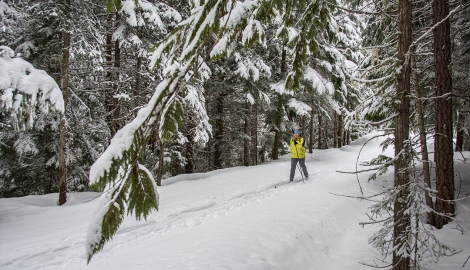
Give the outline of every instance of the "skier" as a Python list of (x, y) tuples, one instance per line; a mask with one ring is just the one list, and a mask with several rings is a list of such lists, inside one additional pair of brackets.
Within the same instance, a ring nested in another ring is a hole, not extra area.
[(303, 137), (301, 137), (301, 133), (300, 130), (294, 130), (294, 133), (292, 138), (290, 139), (291, 157), (290, 182), (293, 182), (298, 161), (302, 170), (306, 180), (308, 180), (309, 176), (307, 169), (305, 165), (305, 156), (306, 158), (305, 151), (305, 145), (304, 147), (305, 142)]

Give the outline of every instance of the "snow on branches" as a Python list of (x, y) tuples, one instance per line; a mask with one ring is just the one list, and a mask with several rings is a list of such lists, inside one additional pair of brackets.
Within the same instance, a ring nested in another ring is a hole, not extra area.
[(32, 64), (20, 58), (14, 58), (15, 53), (11, 48), (4, 46), (0, 46), (0, 109), (8, 111), (11, 117), (11, 125), (18, 130), (23, 130), (32, 127), (36, 118), (38, 113), (46, 114), (52, 111), (64, 112), (64, 102), (61, 90), (52, 77), (48, 75), (45, 71), (34, 68)]

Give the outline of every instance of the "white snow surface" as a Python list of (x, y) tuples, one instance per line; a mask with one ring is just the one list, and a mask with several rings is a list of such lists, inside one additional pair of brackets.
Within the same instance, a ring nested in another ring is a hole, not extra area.
[[(375, 251), (368, 243), (368, 239), (379, 227), (375, 225), (360, 227), (359, 222), (366, 221), (370, 202), (332, 194), (360, 195), (356, 176), (352, 174), (341, 174), (336, 171), (353, 171), (358, 153), (369, 135), (339, 149), (317, 150), (307, 155), (306, 164), (311, 178), (303, 183), (298, 173), (293, 184), (287, 184), (290, 164), (289, 155), (282, 156), (279, 160), (258, 166), (229, 168), (211, 172), (181, 175), (164, 180), (158, 191), (160, 198), (160, 210), (151, 214), (146, 221), (137, 221), (132, 217), (127, 217), (113, 239), (87, 265), (85, 245), (86, 232), (98, 203), (98, 192), (68, 193), (68, 202), (63, 206), (57, 206), (58, 194), (0, 199), (0, 269), (88, 269), (112, 270), (147, 269), (287, 269), (333, 269), (340, 270), (371, 269), (358, 262), (373, 263)], [(461, 234), (452, 223), (437, 232), (440, 239), (462, 252), (452, 257), (442, 259), (436, 264), (423, 262), (421, 269), (469, 269), (469, 262), (462, 268), (470, 252), (470, 233)], [(366, 196), (380, 192), (382, 187), (393, 185), (393, 174), (389, 173), (374, 182), (367, 182), (368, 174), (360, 174), (359, 179)], [(462, 180), (459, 196), (468, 196), (470, 191), (469, 181), (470, 173), (468, 162), (470, 152), (463, 152), (468, 164), (463, 164), (461, 154), (456, 154), (456, 168)], [(380, 140), (374, 139), (363, 148), (359, 161), (369, 160), (381, 153)], [(458, 202), (457, 211), (465, 231), (470, 230), (470, 204), (469, 200)], [(393, 155), (393, 149), (389, 149), (384, 154)]]

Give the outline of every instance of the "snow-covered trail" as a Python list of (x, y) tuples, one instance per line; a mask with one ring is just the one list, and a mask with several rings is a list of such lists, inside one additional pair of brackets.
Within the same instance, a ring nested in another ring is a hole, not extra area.
[[(363, 140), (342, 149), (317, 150), (308, 155), (306, 164), (310, 174), (310, 181), (286, 184), (290, 164), (288, 154), (277, 161), (253, 167), (225, 169), (204, 174), (182, 175), (168, 180), (159, 188), (160, 200), (160, 211), (152, 214), (146, 221), (136, 222), (132, 216), (127, 218), (112, 241), (86, 265), (84, 242), (88, 225), (96, 202), (86, 200), (97, 195), (92, 193), (71, 194), (72, 200), (64, 207), (53, 207), (54, 195), (41, 196), (44, 201), (44, 207), (28, 205), (28, 197), (0, 201), (1, 216), (0, 223), (0, 269), (7, 269), (339, 269), (367, 269), (358, 261), (371, 257), (367, 239), (376, 228), (370, 227), (361, 228), (358, 223), (365, 220), (367, 209), (370, 203), (331, 194), (360, 195), (356, 177), (352, 174), (341, 174), (336, 171), (353, 171)], [(381, 152), (378, 146), (379, 141), (374, 141), (365, 147), (361, 155), (361, 160), (369, 160)], [(367, 183), (365, 175), (360, 175), (361, 183), (366, 194), (376, 193), (380, 188), (379, 183)], [(21, 220), (26, 214), (39, 222), (26, 224)], [(355, 258), (343, 258), (354, 254)], [(301, 180), (297, 172), (296, 180)], [(358, 262), (351, 266), (351, 261)]]

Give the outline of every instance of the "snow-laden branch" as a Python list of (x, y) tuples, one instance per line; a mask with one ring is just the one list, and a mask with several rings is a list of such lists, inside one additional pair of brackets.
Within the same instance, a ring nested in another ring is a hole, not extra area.
[(61, 89), (51, 76), (48, 75), (45, 71), (34, 68), (32, 64), (20, 58), (14, 58), (15, 53), (11, 48), (4, 46), (0, 46), (0, 109), (4, 109), (9, 111), (12, 117), (13, 126), (17, 129), (32, 128), (39, 107), (41, 113), (47, 114), (50, 110), (64, 113), (64, 102)]

